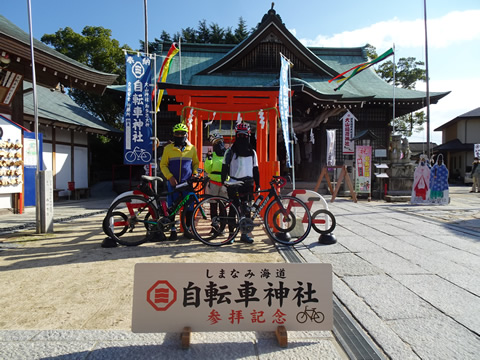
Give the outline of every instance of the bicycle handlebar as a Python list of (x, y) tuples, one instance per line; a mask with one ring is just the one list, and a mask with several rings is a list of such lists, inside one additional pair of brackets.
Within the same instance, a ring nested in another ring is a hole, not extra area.
[(279, 176), (273, 176), (271, 182), (270, 180), (270, 185), (273, 186), (277, 186), (279, 189), (285, 186), (287, 182), (287, 180), (285, 177)]

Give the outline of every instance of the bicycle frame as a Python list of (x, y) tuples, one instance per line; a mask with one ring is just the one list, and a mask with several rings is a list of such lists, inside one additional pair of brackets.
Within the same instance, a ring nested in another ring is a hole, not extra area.
[[(293, 206), (289, 203), (286, 209), (281, 202), (281, 197), (277, 191), (274, 187), (275, 185), (271, 182), (271, 188), (257, 191), (256, 190), (255, 194), (264, 193), (268, 193), (266, 197), (260, 202), (251, 215), (251, 219), (254, 220), (259, 216), (263, 218), (260, 214), (262, 210), (265, 206), (269, 205), (270, 201), (271, 200), (275, 202), (280, 205), (280, 210), (285, 217), (290, 211)], [(305, 215), (301, 222), (308, 223), (308, 219)], [(238, 191), (236, 194), (239, 199)], [(252, 206), (249, 206), (250, 210), (252, 209)]]

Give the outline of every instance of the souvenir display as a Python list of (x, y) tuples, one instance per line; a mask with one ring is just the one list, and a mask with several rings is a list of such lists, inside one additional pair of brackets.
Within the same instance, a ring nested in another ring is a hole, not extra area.
[(23, 145), (19, 141), (13, 142), (9, 140), (0, 140), (0, 187), (5, 187), (13, 185), (18, 185), (23, 183), (23, 170), (22, 149)]

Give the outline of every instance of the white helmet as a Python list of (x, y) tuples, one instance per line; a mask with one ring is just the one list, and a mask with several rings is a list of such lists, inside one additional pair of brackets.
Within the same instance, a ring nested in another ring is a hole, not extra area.
[(220, 134), (216, 132), (211, 132), (208, 138), (209, 142), (213, 144), (218, 141), (220, 140), (223, 141), (223, 136)]

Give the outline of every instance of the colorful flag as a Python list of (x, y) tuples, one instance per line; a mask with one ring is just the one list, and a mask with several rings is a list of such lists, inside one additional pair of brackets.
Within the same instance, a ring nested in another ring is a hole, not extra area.
[[(170, 64), (173, 58), (179, 51), (179, 50), (176, 45), (176, 43), (172, 43), (171, 47), (168, 52), (166, 57), (163, 62), (162, 66), (159, 73), (159, 77), (157, 83), (160, 82), (165, 82), (170, 68)], [(161, 90), (159, 90), (157, 102), (156, 107), (156, 112), (158, 112), (163, 95), (164, 91), (162, 88)], [(157, 90), (157, 86), (155, 83), (155, 90)]]
[(337, 84), (338, 83), (342, 82), (343, 83), (333, 90), (335, 91), (339, 90), (346, 82), (356, 75), (374, 65), (384, 60), (388, 57), (394, 54), (393, 49), (391, 48), (381, 55), (374, 59), (368, 62), (360, 64), (338, 75), (330, 80), (329, 79), (329, 83), (341, 77), (349, 72), (353, 70), (353, 72), (348, 77), (341, 79), (337, 80)]

